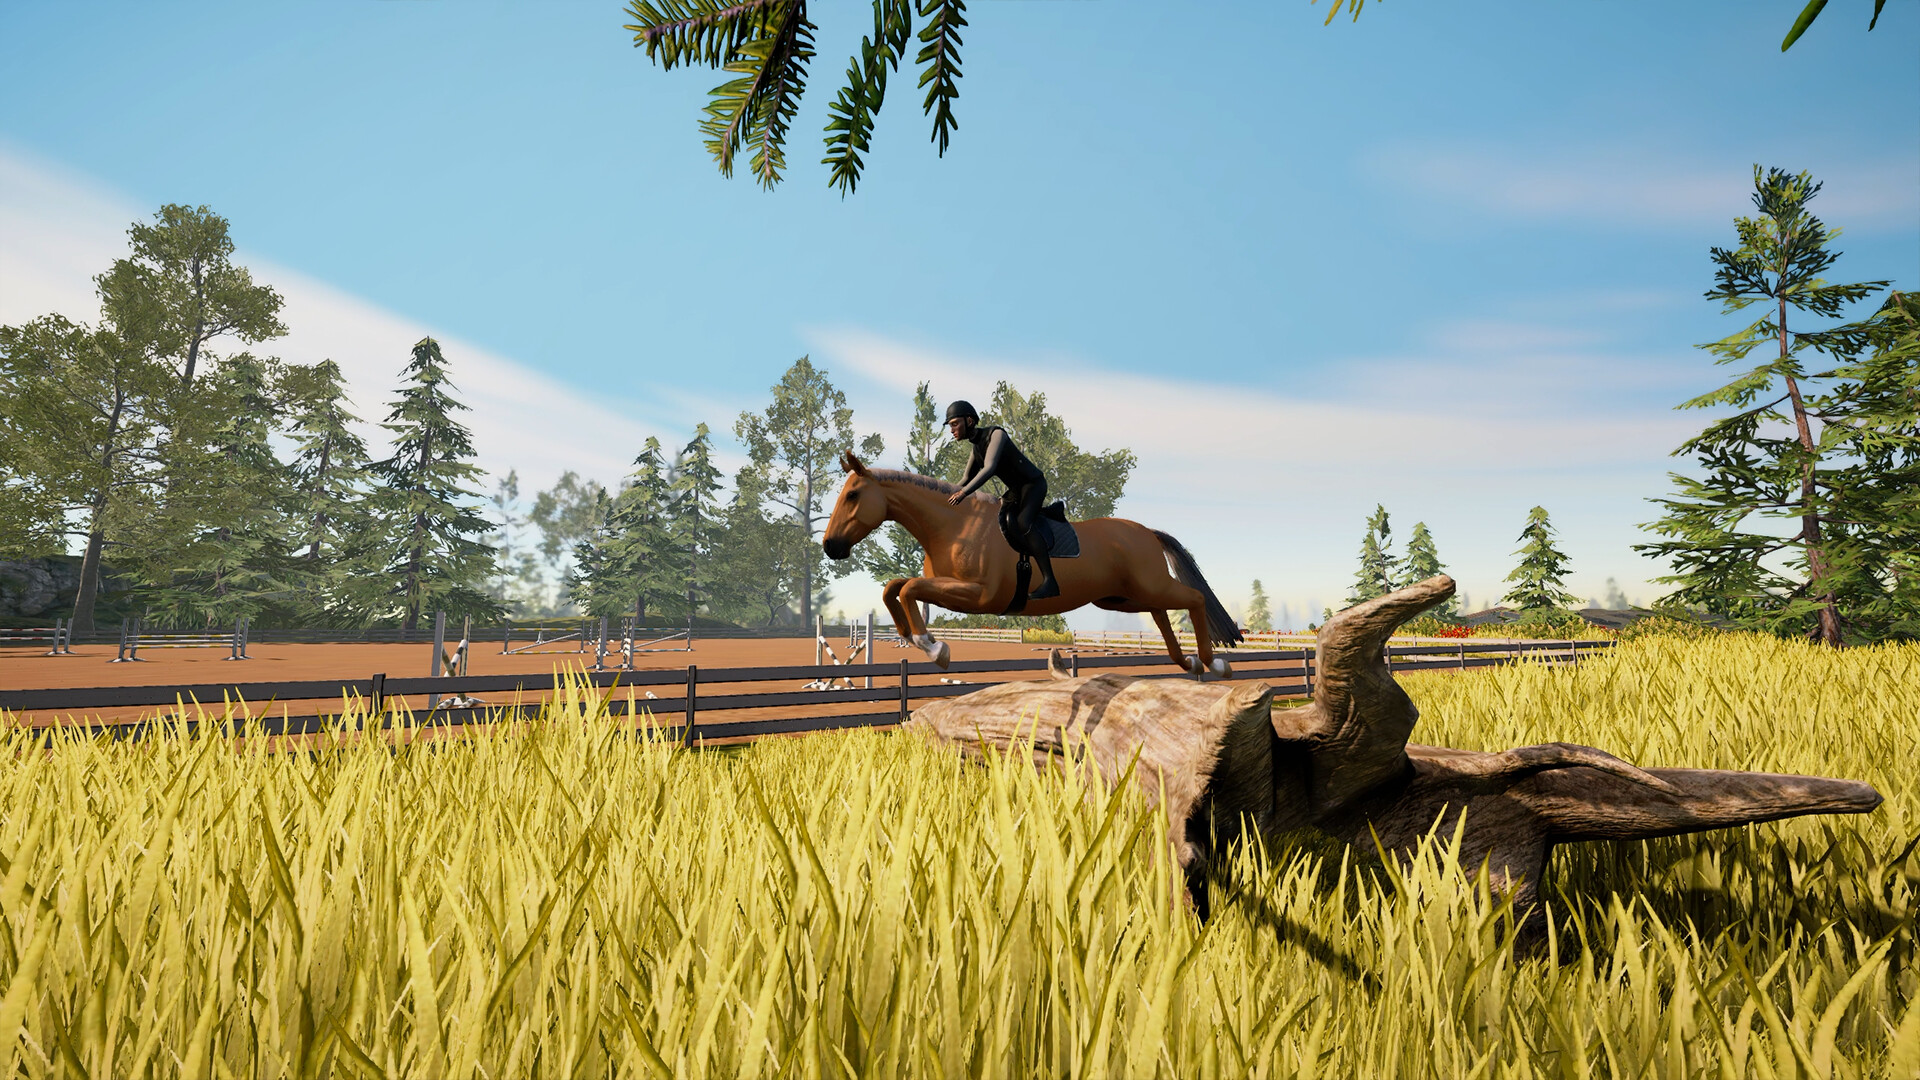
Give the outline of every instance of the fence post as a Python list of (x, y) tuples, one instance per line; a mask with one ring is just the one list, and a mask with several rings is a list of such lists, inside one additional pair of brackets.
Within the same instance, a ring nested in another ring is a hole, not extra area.
[[(876, 661), (873, 648), (873, 613), (870, 609), (867, 615), (865, 629), (865, 662), (870, 668)], [(873, 689), (873, 677), (870, 673), (865, 680), (865, 689)]]
[[(430, 659), (430, 677), (437, 678), (442, 674), (443, 653), (445, 633), (445, 611), (436, 611), (432, 655)], [(428, 709), (430, 715), (437, 706), (440, 698), (438, 693), (430, 693), (428, 697)]]
[(1307, 696), (1311, 698), (1313, 694), (1313, 677), (1314, 645), (1310, 644), (1304, 647), (1303, 666), (1303, 673)]
[(504, 655), (510, 652), (511, 631), (512, 627), (511, 620), (507, 620), (504, 624), (503, 632), (502, 653)]
[(689, 665), (687, 669), (685, 706), (683, 717), (683, 746), (689, 750), (694, 749), (697, 717), (697, 690), (698, 670), (697, 665)]
[(816, 649), (814, 667), (822, 666), (824, 662), (823, 650), (824, 646), (824, 632), (823, 617), (816, 615)]
[(384, 682), (386, 677), (385, 673), (376, 673), (372, 675), (370, 695), (370, 717), (381, 720), (384, 727)]
[(900, 662), (899, 691), (900, 722), (904, 724), (910, 719), (909, 698), (909, 661), (903, 658)]
[(1463, 638), (1458, 645), (1458, 667), (1460, 671), (1464, 672), (1467, 667), (1465, 653), (1465, 646)]

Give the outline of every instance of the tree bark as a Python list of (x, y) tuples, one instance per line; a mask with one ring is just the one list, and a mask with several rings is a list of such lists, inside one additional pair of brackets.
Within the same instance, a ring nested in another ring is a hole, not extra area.
[(82, 564), (79, 584), (75, 600), (72, 627), (76, 633), (92, 633), (94, 629), (94, 613), (101, 570), (101, 558), (104, 545), (104, 534), (101, 524), (101, 509), (95, 506)]
[(1213, 852), (1248, 829), (1276, 838), (1298, 829), (1315, 829), (1371, 854), (1375, 846), (1405, 857), (1435, 828), (1450, 830), (1465, 816), (1460, 864), (1487, 865), (1496, 885), (1511, 890), (1526, 917), (1521, 934), (1531, 942), (1545, 926), (1535, 902), (1548, 855), (1557, 842), (1660, 837), (1815, 813), (1863, 813), (1878, 806), (1882, 797), (1867, 783), (1826, 778), (1683, 768), (1642, 769), (1596, 748), (1554, 742), (1493, 753), (1409, 744), (1419, 713), (1386, 665), (1383, 649), (1397, 625), (1454, 594), (1453, 581), (1442, 575), (1338, 613), (1318, 633), (1318, 672), (1311, 705), (1274, 711), (1271, 687), (1264, 682), (1207, 684), (1112, 675), (1005, 684), (923, 706), (906, 726), (971, 753), (1010, 751), (1091, 762), (1111, 784), (1134, 768), (1134, 781), (1150, 801), (1163, 803), (1170, 822), (1169, 840), (1188, 874), (1193, 898), (1204, 917), (1207, 873)]

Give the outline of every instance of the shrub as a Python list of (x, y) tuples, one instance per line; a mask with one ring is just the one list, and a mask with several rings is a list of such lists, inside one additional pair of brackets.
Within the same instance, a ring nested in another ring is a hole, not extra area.
[(1022, 629), (1021, 636), (1022, 642), (1027, 644), (1070, 645), (1074, 643), (1074, 636), (1071, 631), (1056, 630), (1043, 627), (1027, 627)]
[(945, 614), (933, 617), (931, 627), (1010, 629), (1024, 630), (1035, 627), (1066, 633), (1068, 628), (1062, 615), (1031, 616), (1014, 616), (973, 614), (969, 615)]
[(1670, 613), (1650, 614), (1633, 622), (1619, 632), (1618, 637), (1622, 642), (1654, 638), (1670, 638), (1684, 640), (1700, 640), (1717, 636), (1725, 632), (1702, 620), (1683, 613)]
[(1398, 632), (1414, 636), (1431, 637), (1435, 636), (1444, 637), (1466, 636), (1466, 626), (1457, 620), (1440, 614), (1430, 612), (1421, 615), (1404, 624)]
[(1561, 609), (1535, 609), (1524, 613), (1516, 620), (1504, 623), (1487, 623), (1473, 629), (1471, 636), (1484, 637), (1501, 637), (1534, 640), (1579, 639), (1595, 640), (1611, 637), (1611, 632), (1592, 625), (1575, 613)]

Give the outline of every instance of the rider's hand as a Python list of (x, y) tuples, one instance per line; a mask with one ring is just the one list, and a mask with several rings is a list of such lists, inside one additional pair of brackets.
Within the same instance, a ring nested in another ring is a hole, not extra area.
[(951, 505), (956, 505), (965, 497), (963, 492), (956, 491), (947, 498), (947, 502)]

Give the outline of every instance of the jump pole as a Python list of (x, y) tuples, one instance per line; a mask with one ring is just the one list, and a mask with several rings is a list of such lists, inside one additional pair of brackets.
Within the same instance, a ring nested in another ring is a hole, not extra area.
[[(438, 678), (442, 675), (443, 652), (445, 637), (445, 611), (435, 611), (434, 639), (432, 653), (430, 660), (430, 678)], [(428, 694), (428, 707), (429, 715), (436, 708), (440, 697), (437, 693)]]

